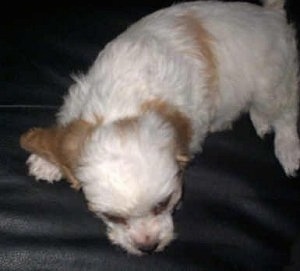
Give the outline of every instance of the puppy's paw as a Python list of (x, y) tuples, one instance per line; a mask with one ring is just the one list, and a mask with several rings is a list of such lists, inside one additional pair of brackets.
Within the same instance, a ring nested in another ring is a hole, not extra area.
[(31, 154), (28, 159), (26, 163), (28, 165), (29, 171), (29, 175), (34, 176), (36, 180), (44, 180), (50, 183), (52, 183), (55, 181), (59, 181), (63, 177), (61, 172), (59, 168), (55, 165), (51, 163), (39, 156), (35, 154)]
[(276, 155), (284, 169), (285, 172), (287, 176), (291, 177), (295, 177), (300, 167), (300, 145), (298, 141), (299, 140), (292, 140), (288, 142), (281, 142), (281, 144), (278, 144), (277, 147), (276, 151)]
[(267, 134), (271, 132), (271, 126), (266, 117), (263, 117), (262, 114), (257, 113), (253, 108), (251, 111), (250, 109), (250, 117), (254, 127), (258, 136), (263, 139), (265, 136)]

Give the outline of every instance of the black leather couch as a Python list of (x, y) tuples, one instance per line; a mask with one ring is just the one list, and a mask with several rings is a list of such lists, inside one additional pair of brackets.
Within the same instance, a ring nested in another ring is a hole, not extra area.
[[(28, 154), (21, 150), (18, 142), (20, 134), (33, 126), (47, 126), (54, 122), (56, 110), (62, 102), (62, 97), (72, 82), (70, 74), (86, 71), (102, 47), (130, 24), (146, 14), (172, 3), (174, 1), (162, 1), (158, 4), (148, 0), (137, 4), (124, 1), (120, 4), (65, 3), (58, 2), (26, 3), (11, 2), (1, 7), (0, 48), (0, 271), (33, 270), (69, 271), (118, 270), (199, 270), (222, 271), (231, 270), (254, 271), (300, 270), (299, 258), (300, 206), (300, 178), (287, 179), (273, 153), (272, 134), (262, 141), (256, 135), (247, 115), (243, 116), (234, 126), (232, 130), (208, 136), (203, 153), (198, 155), (185, 173), (185, 192), (183, 206), (175, 215), (177, 238), (164, 252), (145, 257), (131, 256), (110, 244), (105, 235), (105, 229), (101, 221), (88, 211), (82, 193), (71, 190), (66, 182), (59, 182), (53, 185), (43, 182), (36, 182), (27, 175), (26, 159)], [(296, 1), (287, 1), (287, 7), (290, 20), (297, 24), (300, 16)]]

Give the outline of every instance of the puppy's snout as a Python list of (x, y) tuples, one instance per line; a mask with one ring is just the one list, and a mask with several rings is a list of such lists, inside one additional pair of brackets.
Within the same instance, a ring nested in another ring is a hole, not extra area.
[(145, 244), (141, 244), (136, 247), (141, 251), (141, 252), (146, 254), (150, 254), (154, 252), (158, 246), (158, 242), (154, 242), (156, 243)]

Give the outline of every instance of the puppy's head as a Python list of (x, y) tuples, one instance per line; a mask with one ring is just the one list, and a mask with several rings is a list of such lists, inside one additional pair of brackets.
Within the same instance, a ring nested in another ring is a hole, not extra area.
[(179, 172), (180, 168), (177, 160), (174, 145), (175, 132), (172, 126), (155, 113), (148, 112), (140, 117), (132, 119), (126, 119), (110, 124), (104, 125), (100, 128), (95, 130), (86, 142), (79, 159), (75, 175), (79, 179), (91, 210), (106, 223), (110, 240), (115, 244), (119, 245), (129, 252), (138, 255), (162, 250), (174, 237), (173, 229), (172, 212), (181, 196), (182, 186)]
[(171, 110), (160, 105), (158, 110), (154, 111), (148, 110), (138, 117), (125, 119), (106, 124), (101, 121), (95, 125), (82, 121), (75, 121), (64, 127), (55, 127), (47, 129), (32, 129), (21, 137), (21, 144), (24, 149), (37, 154), (60, 167), (61, 171), (76, 189), (82, 187), (90, 209), (107, 224), (109, 239), (115, 244), (119, 245), (129, 252), (138, 255), (162, 250), (174, 237), (172, 213), (182, 194), (181, 171), (182, 167), (187, 161), (186, 157), (178, 147), (178, 142), (185, 142), (184, 132), (180, 137), (178, 131), (186, 127), (183, 120)]

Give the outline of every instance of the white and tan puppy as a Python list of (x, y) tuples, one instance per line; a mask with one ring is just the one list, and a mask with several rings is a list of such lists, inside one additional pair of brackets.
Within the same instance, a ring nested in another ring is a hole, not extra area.
[(174, 237), (172, 212), (181, 196), (182, 187), (180, 171), (193, 155), (200, 150), (207, 133), (227, 128), (243, 112), (249, 112), (258, 135), (262, 137), (268, 132), (275, 132), (275, 153), (287, 175), (293, 176), (299, 168), (300, 149), (296, 126), (298, 110), (298, 66), (294, 30), (287, 24), (282, 0), (266, 0), (263, 7), (244, 3), (227, 3), (210, 1), (182, 3), (156, 12), (140, 20), (125, 31), (103, 49), (86, 75), (81, 75), (75, 78), (76, 83), (71, 87), (63, 105), (58, 114), (57, 125), (47, 129), (39, 128), (32, 129), (21, 137), (21, 146), (32, 153), (28, 160), (29, 171), (35, 178), (53, 182), (66, 177), (75, 189), (82, 188), (90, 209), (107, 224), (109, 238), (115, 244), (119, 245), (129, 252), (138, 255), (162, 250)]

